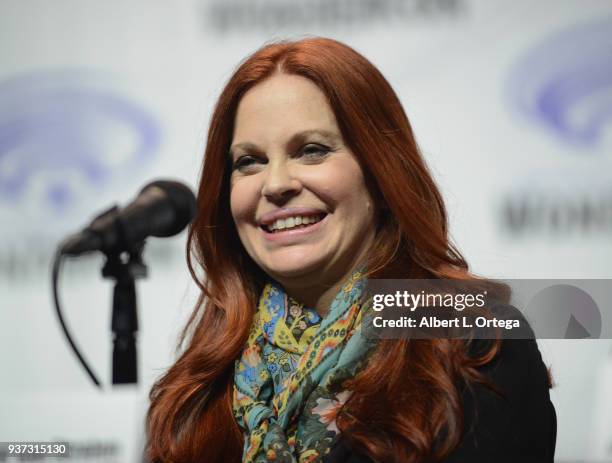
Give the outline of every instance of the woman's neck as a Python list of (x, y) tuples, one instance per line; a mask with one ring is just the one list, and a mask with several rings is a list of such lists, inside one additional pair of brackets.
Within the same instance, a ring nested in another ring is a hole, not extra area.
[(350, 277), (360, 266), (356, 263), (352, 265), (348, 266), (349, 270), (338, 274), (326, 281), (321, 282), (321, 271), (313, 272), (312, 275), (304, 275), (291, 279), (283, 279), (283, 281), (279, 281), (287, 293), (294, 299), (302, 303), (307, 307), (314, 308), (318, 314), (322, 317), (326, 316), (335, 297)]

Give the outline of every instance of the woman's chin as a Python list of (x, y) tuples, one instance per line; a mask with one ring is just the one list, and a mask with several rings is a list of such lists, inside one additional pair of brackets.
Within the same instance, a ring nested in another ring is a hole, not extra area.
[(275, 263), (269, 266), (266, 270), (269, 275), (278, 281), (282, 283), (283, 280), (288, 280), (296, 278), (301, 278), (316, 275), (317, 279), (321, 279), (325, 266), (323, 261), (310, 259), (306, 260), (302, 259), (294, 262), (288, 261)]

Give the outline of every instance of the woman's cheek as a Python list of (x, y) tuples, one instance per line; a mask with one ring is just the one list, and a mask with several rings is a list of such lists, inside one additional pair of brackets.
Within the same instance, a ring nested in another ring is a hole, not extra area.
[(249, 177), (245, 177), (243, 178), (238, 178), (232, 181), (230, 192), (230, 207), (233, 218), (237, 225), (242, 221), (254, 220), (257, 208), (258, 200), (259, 196), (257, 194), (257, 179)]

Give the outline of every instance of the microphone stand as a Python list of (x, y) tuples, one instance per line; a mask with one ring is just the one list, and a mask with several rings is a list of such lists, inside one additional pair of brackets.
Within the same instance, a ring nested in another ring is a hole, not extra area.
[(138, 327), (135, 279), (147, 277), (147, 268), (142, 259), (142, 253), (144, 246), (144, 240), (139, 245), (135, 246), (133, 250), (121, 253), (113, 251), (104, 252), (107, 259), (102, 270), (102, 277), (115, 280), (113, 293), (112, 316), (111, 328), (113, 333), (112, 384), (137, 384), (137, 361), (136, 334)]

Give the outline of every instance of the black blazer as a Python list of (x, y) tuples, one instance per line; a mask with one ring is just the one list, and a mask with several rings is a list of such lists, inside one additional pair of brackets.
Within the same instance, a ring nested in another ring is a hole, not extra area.
[[(533, 339), (511, 339), (503, 341), (500, 352), (494, 360), (480, 370), (488, 379), (502, 390), (505, 396), (501, 397), (485, 387), (476, 385), (471, 392), (467, 387), (462, 391), (462, 398), (464, 409), (465, 431), (461, 443), (444, 462), (449, 463), (506, 463), (553, 463), (556, 439), (556, 414), (549, 395), (547, 371), (536, 343)], [(373, 463), (372, 460), (351, 449), (345, 440), (340, 438), (323, 461), (327, 463)]]

